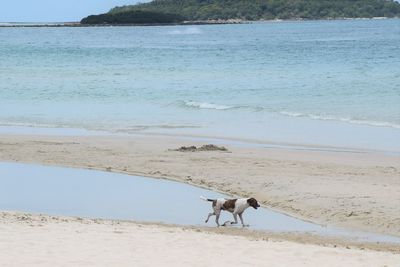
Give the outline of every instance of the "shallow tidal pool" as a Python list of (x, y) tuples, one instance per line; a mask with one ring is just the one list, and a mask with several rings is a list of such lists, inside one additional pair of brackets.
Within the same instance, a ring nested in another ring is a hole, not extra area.
[[(186, 184), (167, 180), (121, 174), (109, 172), (81, 169), (14, 163), (0, 163), (0, 211), (16, 211), (54, 215), (77, 216), (88, 218), (95, 218), (129, 220), (167, 223), (171, 224), (205, 226), (215, 227), (215, 217), (211, 217), (207, 225), (204, 221), (211, 209), (211, 203), (201, 200), (199, 196), (210, 198), (229, 197), (220, 193)], [(356, 241), (386, 242), (400, 243), (400, 238), (358, 231), (353, 231), (332, 227), (327, 227), (305, 221), (277, 212), (264, 208), (254, 209), (249, 207), (243, 215), (245, 223), (250, 225), (249, 229), (273, 231), (278, 232), (300, 232), (320, 235), (350, 238)], [(227, 212), (222, 212), (220, 223), (233, 219), (231, 214)]]

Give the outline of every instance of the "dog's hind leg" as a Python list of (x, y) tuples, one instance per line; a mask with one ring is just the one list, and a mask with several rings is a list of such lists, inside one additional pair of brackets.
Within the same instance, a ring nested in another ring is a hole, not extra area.
[(218, 227), (220, 226), (219, 221), (220, 213), (218, 213), (220, 212), (216, 213), (216, 217), (215, 221)]
[(207, 219), (206, 218), (205, 223), (207, 223), (210, 217), (216, 215), (215, 212), (211, 212), (213, 213), (209, 213)]
[(233, 212), (235, 213), (232, 213), (234, 220), (234, 222), (229, 223), (232, 225), (233, 224), (237, 224), (238, 223), (237, 218), (237, 213)]

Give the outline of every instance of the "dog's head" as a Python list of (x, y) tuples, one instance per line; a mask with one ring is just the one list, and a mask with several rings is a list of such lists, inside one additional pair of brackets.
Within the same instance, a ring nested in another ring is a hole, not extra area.
[(254, 198), (249, 198), (247, 201), (248, 204), (255, 209), (257, 209), (259, 206), (260, 208), (260, 206), (256, 199)]

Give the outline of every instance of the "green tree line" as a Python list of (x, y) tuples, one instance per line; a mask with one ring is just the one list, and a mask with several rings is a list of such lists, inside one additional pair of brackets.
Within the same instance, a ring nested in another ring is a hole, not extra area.
[(180, 15), (154, 11), (134, 10), (130, 10), (122, 12), (114, 13), (108, 13), (97, 15), (92, 15), (85, 18), (81, 20), (81, 24), (152, 24), (159, 23), (157, 24), (172, 23), (176, 23), (181, 22), (186, 19)]
[[(236, 19), (252, 20), (273, 19), (317, 19), (340, 18), (361, 18), (384, 17), (400, 17), (400, 4), (392, 0), (156, 0), (146, 3), (112, 8), (109, 13), (96, 16), (100, 20), (105, 19), (110, 23), (114, 23), (108, 21), (128, 21), (135, 20), (135, 17), (140, 15), (141, 19), (136, 20), (138, 21), (147, 20), (147, 23), (153, 20), (159, 20), (159, 23), (170, 21), (177, 22), (184, 20), (193, 21), (197, 20)], [(82, 20), (82, 23), (93, 22), (89, 17)]]

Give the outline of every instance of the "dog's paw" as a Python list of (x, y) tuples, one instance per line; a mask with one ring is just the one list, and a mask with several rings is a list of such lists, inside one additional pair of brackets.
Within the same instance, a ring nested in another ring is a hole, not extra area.
[(250, 227), (250, 225), (248, 224), (243, 224), (242, 227)]
[(223, 223), (222, 226), (231, 226), (232, 224), (232, 222), (231, 221), (227, 221)]

